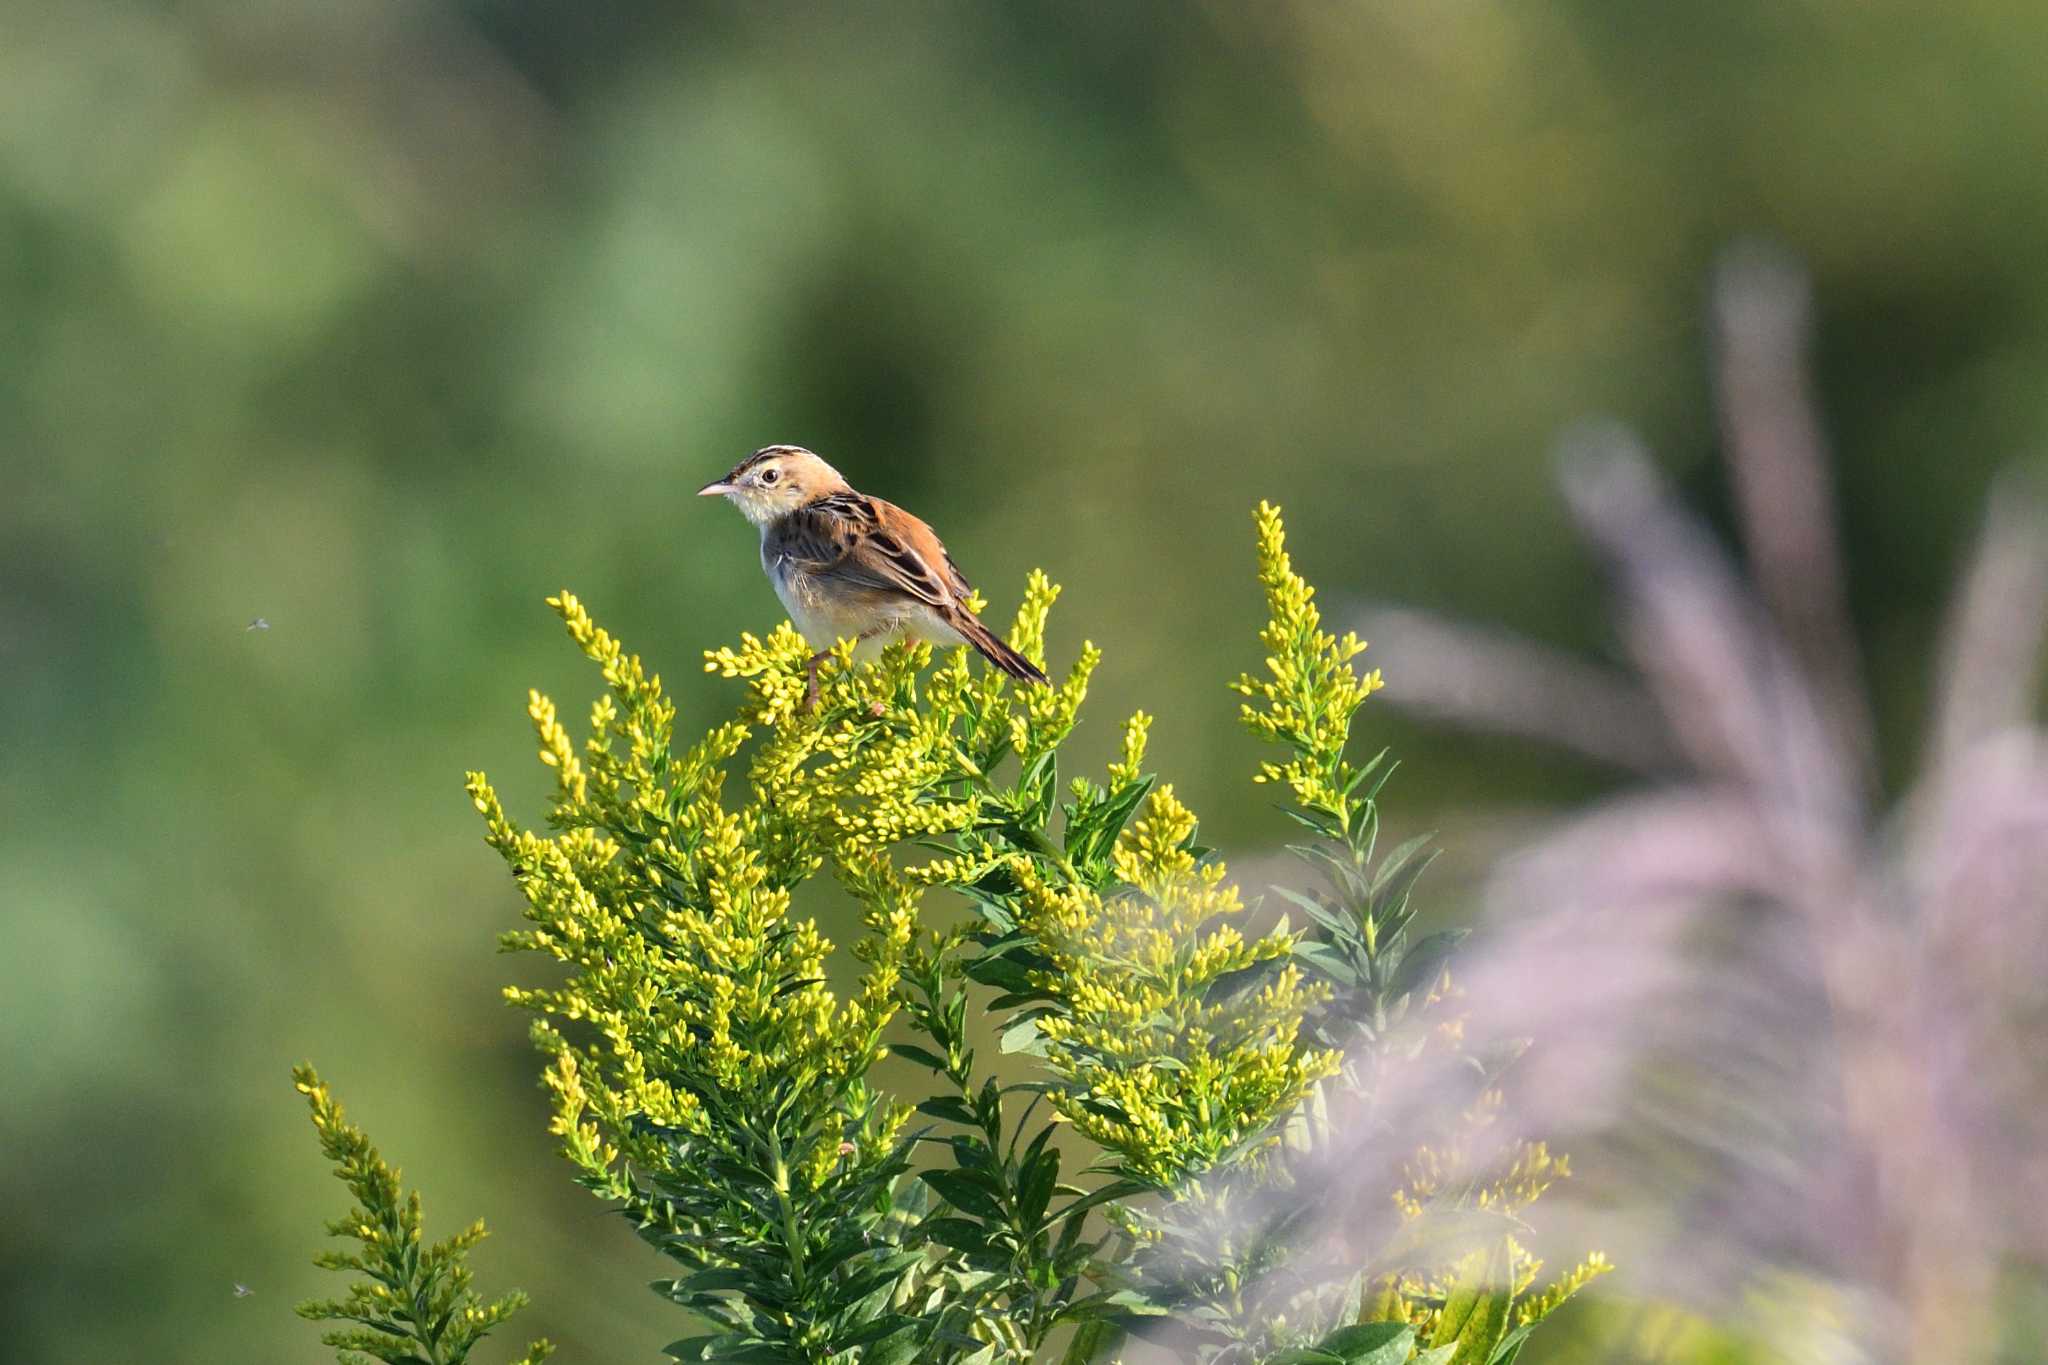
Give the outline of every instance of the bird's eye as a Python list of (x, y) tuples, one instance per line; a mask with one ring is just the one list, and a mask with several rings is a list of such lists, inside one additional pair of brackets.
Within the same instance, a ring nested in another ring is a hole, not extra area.
[(765, 485), (771, 485), (777, 482), (780, 476), (779, 470), (772, 467), (761, 473), (761, 482)]

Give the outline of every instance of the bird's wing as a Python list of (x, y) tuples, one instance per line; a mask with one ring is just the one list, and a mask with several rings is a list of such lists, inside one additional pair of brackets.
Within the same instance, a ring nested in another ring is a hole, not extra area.
[(811, 575), (907, 596), (939, 609), (953, 608), (968, 589), (935, 534), (920, 519), (892, 504), (851, 491), (814, 500), (784, 518), (776, 528), (773, 552)]

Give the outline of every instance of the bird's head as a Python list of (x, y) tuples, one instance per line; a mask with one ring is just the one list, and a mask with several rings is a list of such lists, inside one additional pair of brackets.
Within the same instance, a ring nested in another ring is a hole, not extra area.
[(811, 501), (848, 487), (842, 475), (814, 453), (799, 446), (773, 445), (755, 451), (723, 477), (698, 489), (698, 496), (724, 496), (757, 526), (773, 522)]

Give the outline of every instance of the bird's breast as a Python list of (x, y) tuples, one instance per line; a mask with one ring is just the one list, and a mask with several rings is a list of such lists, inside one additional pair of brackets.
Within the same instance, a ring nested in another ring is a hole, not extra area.
[(827, 649), (840, 638), (861, 635), (872, 623), (872, 613), (859, 611), (858, 594), (832, 590), (821, 578), (798, 567), (795, 562), (764, 544), (763, 561), (767, 576), (791, 621), (814, 649)]

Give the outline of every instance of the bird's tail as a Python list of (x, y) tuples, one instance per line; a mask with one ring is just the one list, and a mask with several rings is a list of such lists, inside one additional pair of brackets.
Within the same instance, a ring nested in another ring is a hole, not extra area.
[(993, 633), (977, 617), (962, 609), (948, 622), (960, 636), (996, 668), (1013, 678), (1043, 684), (1049, 684), (1046, 674), (1027, 658)]

